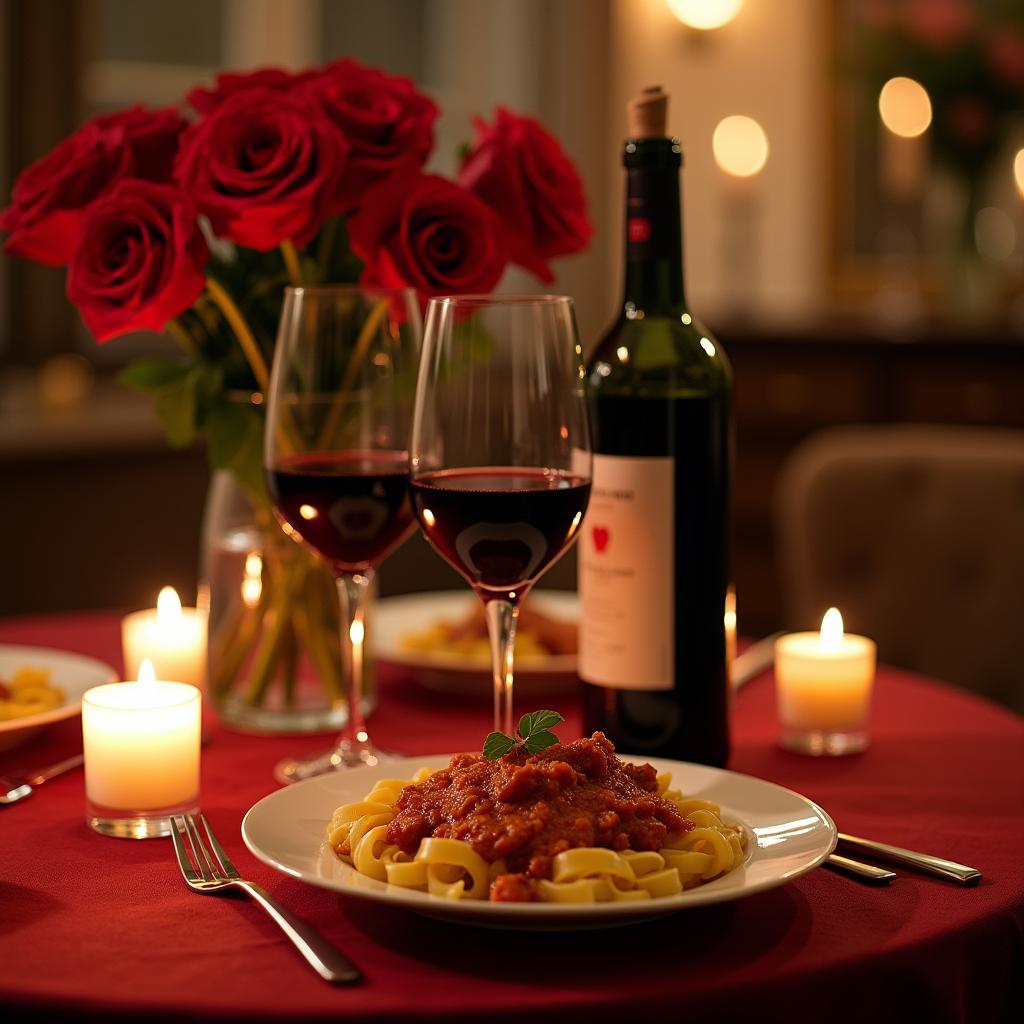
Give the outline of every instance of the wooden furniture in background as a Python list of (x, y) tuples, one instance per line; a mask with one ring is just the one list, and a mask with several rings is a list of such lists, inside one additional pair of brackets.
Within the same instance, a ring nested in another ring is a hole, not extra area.
[(777, 488), (775, 508), (780, 574), (789, 618), (796, 627), (816, 629), (826, 607), (839, 606), (847, 629), (875, 639), (880, 661), (943, 678), (1024, 714), (1024, 682), (1018, 669), (1019, 625), (1024, 619), (1024, 531), (1024, 431), (970, 426), (903, 424), (877, 424), (828, 428), (801, 444), (785, 464)]
[(187, 604), (195, 595), (202, 509), (208, 478), (202, 450), (170, 450), (146, 397), (135, 395), (110, 382), (100, 382), (78, 409), (50, 413), (30, 406), (20, 411), (7, 409), (0, 416), (0, 615), (68, 609), (152, 607), (159, 588), (166, 583), (175, 586)]
[(736, 451), (734, 568), (740, 632), (757, 636), (796, 624), (786, 622), (771, 512), (777, 475), (786, 458), (801, 440), (829, 426), (860, 423), (940, 423), (1024, 428), (1024, 343), (998, 337), (974, 340), (949, 336), (909, 342), (876, 339), (854, 331), (762, 334), (721, 329), (717, 332), (733, 364), (735, 388)]

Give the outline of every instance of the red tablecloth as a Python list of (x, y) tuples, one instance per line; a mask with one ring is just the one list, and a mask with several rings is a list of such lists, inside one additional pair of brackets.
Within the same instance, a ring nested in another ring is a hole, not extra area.
[[(254, 904), (194, 895), (183, 886), (168, 840), (133, 842), (96, 836), (84, 823), (82, 773), (64, 775), (18, 805), (0, 809), (0, 1004), (24, 1015), (74, 1007), (76, 1015), (310, 1020), (445, 1021), (550, 1020), (555, 1015), (597, 1021), (687, 1020), (976, 1021), (1014, 1019), (1024, 1006), (1024, 726), (1021, 719), (979, 699), (906, 673), (882, 668), (878, 678), (870, 750), (856, 757), (822, 761), (785, 753), (776, 747), (771, 676), (753, 682), (736, 697), (733, 768), (794, 788), (822, 804), (845, 831), (951, 857), (980, 868), (985, 880), (970, 890), (907, 872), (888, 888), (873, 889), (826, 870), (815, 871), (785, 888), (631, 927), (575, 934), (502, 932), (449, 925), (305, 886), (263, 867), (245, 849), (238, 830), (245, 810), (274, 787), (269, 770), (280, 756), (322, 748), (322, 738), (249, 738), (218, 729), (203, 756), (203, 808), (239, 867), (350, 954), (366, 975), (362, 986), (335, 989), (319, 980)], [(382, 703), (372, 723), (380, 744), (411, 754), (477, 747), (489, 724), (490, 707), (422, 691), (398, 676), (382, 673)], [(0, 641), (55, 646), (120, 664), (117, 615), (83, 615), (0, 622)], [(75, 719), (0, 760), (0, 769), (44, 765), (78, 749), (80, 730)], [(555, 702), (569, 720), (563, 732), (576, 735), (580, 720), (571, 702)]]

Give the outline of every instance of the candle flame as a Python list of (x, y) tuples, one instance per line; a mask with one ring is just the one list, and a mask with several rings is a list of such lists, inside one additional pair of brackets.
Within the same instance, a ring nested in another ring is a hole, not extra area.
[(140, 664), (138, 674), (138, 684), (143, 687), (150, 688), (154, 687), (156, 682), (156, 676), (153, 662), (148, 658), (144, 658)]
[(174, 587), (166, 586), (159, 592), (157, 603), (157, 616), (158, 622), (162, 627), (175, 626), (182, 620), (181, 602)]
[(351, 642), (354, 644), (362, 644), (364, 637), (364, 627), (363, 622), (359, 620), (355, 620), (351, 624), (349, 632)]
[(831, 607), (826, 612), (822, 621), (820, 633), (820, 643), (822, 648), (829, 651), (838, 651), (841, 647), (844, 634), (844, 626), (841, 614), (837, 608)]

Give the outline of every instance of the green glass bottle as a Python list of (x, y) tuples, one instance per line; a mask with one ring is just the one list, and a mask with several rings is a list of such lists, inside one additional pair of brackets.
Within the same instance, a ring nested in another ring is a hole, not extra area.
[(682, 158), (679, 140), (665, 137), (667, 95), (652, 88), (630, 104), (630, 135), (622, 158), (627, 172), (625, 285), (622, 311), (600, 342), (589, 363), (594, 457), (592, 497), (579, 547), (581, 610), (580, 662), (585, 728), (605, 732), (621, 752), (724, 765), (729, 757), (729, 688), (724, 617), (730, 575), (731, 371), (718, 342), (689, 312), (684, 291), (679, 175)]

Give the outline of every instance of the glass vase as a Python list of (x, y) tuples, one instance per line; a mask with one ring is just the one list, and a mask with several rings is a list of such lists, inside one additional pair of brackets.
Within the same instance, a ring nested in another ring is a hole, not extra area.
[[(323, 561), (284, 533), (269, 508), (255, 505), (227, 470), (214, 472), (204, 511), (201, 571), (202, 589), (209, 601), (208, 696), (223, 724), (240, 731), (266, 733), (336, 732), (345, 726), (348, 716), (348, 686), (341, 660), (337, 593), (331, 571)], [(372, 612), (366, 618), (368, 656), (364, 659), (363, 712), (368, 715), (375, 704), (371, 647)]]

